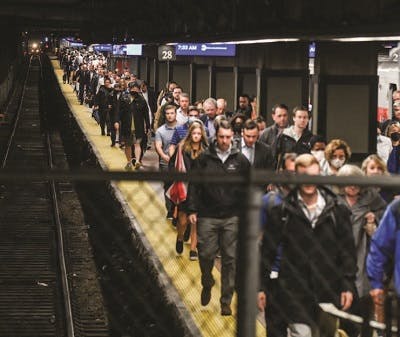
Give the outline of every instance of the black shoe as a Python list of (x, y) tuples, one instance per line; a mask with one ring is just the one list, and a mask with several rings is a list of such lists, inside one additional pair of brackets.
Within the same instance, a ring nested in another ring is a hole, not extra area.
[(231, 304), (223, 303), (221, 305), (221, 315), (224, 316), (228, 316), (232, 315), (232, 311), (230, 305)]
[(191, 250), (190, 249), (189, 258), (191, 261), (195, 261), (198, 260), (198, 253), (195, 251)]
[(103, 129), (101, 132), (102, 137), (103, 136), (105, 135), (105, 131)]
[(110, 146), (113, 147), (115, 146), (115, 142), (112, 142)]
[(185, 242), (189, 240), (190, 238), (191, 230), (191, 226), (192, 225), (188, 224), (185, 230), (184, 235), (184, 240)]
[(173, 219), (173, 213), (169, 211), (169, 213), (168, 211), (166, 217), (167, 219), (172, 221)]
[(205, 306), (210, 302), (211, 298), (211, 288), (204, 288), (203, 286), (201, 293), (201, 305), (204, 306)]
[(176, 251), (178, 254), (182, 254), (183, 250), (183, 241), (179, 241), (177, 238), (176, 245)]

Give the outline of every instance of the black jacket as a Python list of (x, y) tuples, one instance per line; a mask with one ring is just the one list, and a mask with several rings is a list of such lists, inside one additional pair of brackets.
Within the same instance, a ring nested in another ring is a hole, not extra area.
[(305, 129), (302, 135), (298, 141), (286, 134), (285, 131), (280, 135), (277, 141), (277, 153), (288, 153), (293, 152), (298, 154), (298, 155), (306, 153), (310, 153), (311, 150), (310, 141), (313, 135), (308, 129)]
[(282, 205), (278, 205), (270, 209), (261, 247), (261, 283), (268, 294), (272, 285), (269, 275), (277, 254), (277, 246), (281, 246), (278, 286), (274, 291), (275, 296), (279, 299), (283, 312), (289, 317), (292, 322), (307, 323), (316, 318), (318, 303), (325, 302), (332, 303), (340, 307), (340, 293), (346, 291), (350, 291), (355, 295), (356, 256), (349, 211), (345, 205), (339, 203), (337, 197), (329, 190), (325, 188), (318, 188), (327, 203), (318, 219), (314, 229), (302, 210), (297, 198), (297, 189), (293, 190), (283, 201)]
[(112, 88), (106, 88), (103, 84), (99, 89), (98, 93), (95, 96), (94, 101), (94, 105), (98, 106), (100, 111), (104, 111), (109, 109), (109, 105), (113, 104), (112, 103), (111, 98)]
[(124, 92), (120, 102), (121, 129), (121, 135), (126, 138), (131, 136), (132, 120), (133, 116), (135, 134), (136, 138), (142, 138), (145, 136), (145, 132), (150, 128), (148, 108), (147, 104), (144, 98), (139, 94), (132, 96), (131, 94)]
[(296, 140), (287, 134), (286, 134), (285, 130), (280, 134), (277, 140), (276, 145), (276, 149), (275, 160), (277, 164), (277, 168), (279, 169), (282, 163), (282, 158), (285, 153), (295, 153), (299, 155), (302, 154), (311, 152), (311, 148), (310, 141), (313, 136), (313, 134), (306, 128), (300, 138), (296, 143)]
[(278, 137), (279, 133), (279, 129), (277, 125), (275, 124), (267, 128), (262, 132), (260, 136), (259, 141), (268, 145), (272, 147), (271, 148), (273, 156), (275, 156), (276, 152), (276, 144)]
[[(206, 182), (197, 184), (193, 183), (189, 183), (189, 188), (187, 201), (189, 214), (198, 213), (198, 217), (203, 217), (222, 218), (240, 215), (242, 211), (244, 192), (244, 187), (237, 184), (228, 184), (208, 183)], [(220, 173), (228, 174), (233, 173), (244, 173), (248, 171), (251, 166), (245, 156), (237, 149), (232, 147), (231, 152), (227, 160), (223, 164), (218, 156), (215, 149), (216, 146), (214, 142), (209, 147), (194, 163), (193, 170), (197, 170), (207, 174)]]
[(122, 92), (118, 92), (114, 90), (113, 90), (111, 94), (111, 103), (112, 107), (110, 111), (110, 117), (111, 123), (121, 122), (120, 121), (120, 104), (122, 96)]
[(77, 80), (82, 87), (89, 85), (90, 81), (89, 72), (88, 70), (84, 70), (80, 69), (76, 72), (76, 76)]
[(97, 86), (98, 86), (99, 78), (98, 74), (95, 72), (90, 72), (89, 70), (88, 75), (88, 88), (90, 92), (94, 95), (96, 94)]
[(272, 153), (271, 147), (265, 144), (258, 141), (258, 142), (255, 143), (255, 151), (253, 167), (256, 169), (273, 170), (274, 168), (274, 159)]

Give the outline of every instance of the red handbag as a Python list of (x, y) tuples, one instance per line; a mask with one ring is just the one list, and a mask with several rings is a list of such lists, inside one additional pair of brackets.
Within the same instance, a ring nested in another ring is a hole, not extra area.
[[(166, 196), (176, 205), (177, 205), (185, 201), (187, 197), (187, 183), (180, 181), (175, 181), (168, 189), (166, 192)], [(175, 167), (176, 171), (181, 172), (186, 172), (186, 169), (183, 157), (182, 151), (182, 147), (180, 146), (179, 145), (177, 155), (175, 161)]]

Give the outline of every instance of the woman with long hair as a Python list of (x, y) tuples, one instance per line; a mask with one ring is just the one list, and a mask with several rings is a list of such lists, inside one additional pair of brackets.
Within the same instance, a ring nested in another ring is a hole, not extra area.
[[(208, 145), (207, 137), (203, 123), (199, 120), (195, 120), (190, 126), (187, 135), (178, 145), (174, 155), (171, 159), (169, 163), (175, 163), (175, 169), (182, 170), (182, 166), (178, 169), (176, 164), (177, 160), (175, 158), (183, 157), (184, 169), (187, 173), (192, 168), (195, 161), (206, 149)], [(179, 255), (183, 252), (184, 235), (188, 225), (188, 221), (186, 205), (186, 200), (177, 205), (178, 209), (177, 237), (176, 244), (176, 250)], [(190, 255), (189, 253), (190, 260), (197, 260), (198, 257), (196, 249), (197, 245), (197, 233), (196, 224), (192, 224), (190, 231)]]

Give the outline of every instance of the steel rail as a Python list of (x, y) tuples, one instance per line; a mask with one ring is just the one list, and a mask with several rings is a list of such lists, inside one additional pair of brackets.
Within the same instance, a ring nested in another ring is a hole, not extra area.
[(8, 157), (15, 134), (18, 124), (21, 113), (22, 105), (23, 100), (24, 100), (27, 82), (30, 73), (33, 56), (31, 56), (29, 62), (27, 73), (24, 81), (21, 98), (18, 106), (16, 115), (12, 131), (10, 136), (8, 140), (7, 146), (3, 157), (2, 159), (2, 163), (1, 168), (3, 169), (5, 168)]
[[(50, 190), (53, 207), (53, 213), (56, 224), (57, 241), (59, 262), (61, 274), (62, 291), (63, 295), (67, 335), (69, 337), (75, 337), (70, 290), (69, 291), (68, 275), (65, 260), (65, 256), (64, 241), (62, 227), (55, 183), (55, 180), (50, 177), (46, 177), (50, 185)], [(22, 93), (12, 131), (8, 141), (5, 153), (2, 162), (2, 171), (5, 168), (10, 151), (19, 122), (22, 110), (22, 104), (24, 100), (27, 83), (31, 70), (33, 56), (31, 56), (26, 77), (24, 83)], [(48, 159), (48, 165), (51, 172), (53, 169), (53, 157), (49, 132), (46, 129), (46, 143)], [(39, 56), (40, 72), (41, 78), (42, 80), (42, 64)]]
[[(56, 223), (56, 227), (58, 252), (59, 263), (61, 272), (61, 278), (64, 302), (64, 306), (66, 322), (67, 336), (70, 337), (75, 337), (75, 333), (73, 316), (71, 302), (71, 296), (69, 284), (68, 279), (68, 274), (65, 259), (64, 237), (63, 232), (63, 226), (61, 220), (57, 195), (56, 185), (54, 180), (50, 179), (49, 181), (50, 183), (51, 195), (53, 204), (54, 218)], [(46, 131), (46, 141), (49, 167), (52, 169), (53, 167), (53, 153), (52, 153), (50, 136), (48, 131)]]
[[(63, 228), (61, 220), (60, 211), (57, 194), (56, 184), (54, 179), (48, 179), (50, 185), (51, 197), (53, 205), (53, 212), (56, 225), (56, 232), (58, 252), (58, 257), (61, 275), (62, 290), (64, 302), (64, 306), (66, 323), (67, 337), (75, 337), (75, 332), (73, 315), (71, 301), (71, 294), (68, 279), (68, 273), (66, 265)], [(52, 147), (49, 130), (46, 124), (45, 128), (46, 132), (46, 145), (48, 160), (48, 165), (51, 171), (54, 169), (54, 164)], [(40, 74), (40, 81), (43, 81), (43, 72), (41, 58), (39, 54)]]

